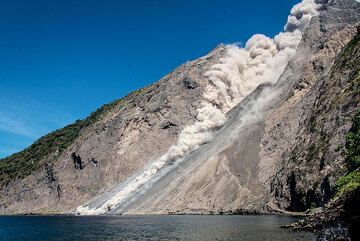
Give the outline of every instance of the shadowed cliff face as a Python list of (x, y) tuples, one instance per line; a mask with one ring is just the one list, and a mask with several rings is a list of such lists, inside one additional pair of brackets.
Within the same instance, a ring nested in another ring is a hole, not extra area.
[(339, 146), (345, 143), (345, 135), (351, 126), (351, 120), (359, 106), (359, 93), (354, 81), (355, 76), (359, 75), (359, 53), (354, 46), (354, 40), (350, 42), (359, 32), (351, 23), (355, 23), (359, 27), (359, 4), (354, 1), (334, 1), (325, 13), (314, 19), (313, 25), (320, 28), (309, 28), (304, 38), (304, 42), (308, 42), (308, 46), (303, 45), (297, 50), (303, 52), (310, 51), (314, 54), (305, 57), (300, 68), (294, 68), (291, 64), (297, 64), (298, 59), (289, 64), (289, 68), (302, 71), (295, 80), (288, 82), (295, 70), (285, 70), (282, 81), (292, 84), (291, 91), (284, 94), (280, 103), (282, 103), (275, 115), (270, 113), (267, 122), (268, 135), (264, 138), (262, 152), (262, 160), (273, 161), (277, 166), (269, 180), (272, 204), (284, 209), (292, 211), (302, 211), (317, 206), (322, 206), (329, 201), (335, 190), (335, 181), (346, 172), (347, 168), (344, 158), (339, 150)]
[[(356, 25), (360, 19), (360, 5), (352, 0), (318, 1), (325, 4), (313, 18), (303, 35), (299, 47), (278, 80), (259, 85), (250, 93), (224, 100), (217, 108), (226, 110), (221, 126), (211, 127), (211, 138), (201, 136), (199, 147), (189, 150), (189, 154), (181, 155), (181, 163), (170, 158), (154, 178), (114, 208), (109, 209), (107, 213), (218, 213), (263, 212), (283, 210), (302, 211), (315, 205), (320, 206), (327, 202), (332, 195), (335, 181), (345, 170), (344, 160), (336, 150), (337, 145), (345, 143), (343, 137), (351, 125), (351, 118), (359, 103), (358, 91), (353, 91), (353, 77), (359, 73), (359, 56), (346, 50), (346, 46), (357, 33)], [(0, 192), (0, 213), (62, 213), (71, 212), (81, 205), (90, 208), (100, 207), (110, 198), (121, 191), (135, 177), (155, 161), (172, 154), (169, 149), (177, 143), (185, 127), (198, 126), (200, 109), (203, 104), (214, 100), (209, 93), (209, 77), (204, 75), (208, 70), (216, 71), (228, 51), (225, 46), (219, 46), (208, 55), (181, 66), (156, 83), (132, 94), (115, 104), (96, 121), (82, 130), (77, 138), (61, 153), (55, 152), (40, 158), (43, 165), (34, 172), (22, 179), (15, 179), (3, 186)], [(288, 28), (303, 24), (295, 21)], [(236, 98), (243, 99), (233, 107)], [(210, 79), (211, 84), (217, 83), (215, 79)]]
[[(334, 60), (327, 74), (322, 76), (307, 93), (304, 100), (299, 103), (294, 110), (303, 117), (299, 120), (299, 126), (296, 130), (296, 138), (284, 155), (284, 161), (271, 182), (271, 190), (275, 197), (275, 202), (282, 208), (294, 211), (303, 211), (314, 206), (322, 206), (330, 200), (335, 190), (335, 181), (348, 170), (339, 147), (345, 144), (345, 135), (351, 126), (352, 118), (359, 109), (359, 87), (356, 81), (360, 72), (359, 32), (357, 35)], [(294, 128), (290, 124), (287, 128)], [(292, 115), (287, 114), (287, 118)]]

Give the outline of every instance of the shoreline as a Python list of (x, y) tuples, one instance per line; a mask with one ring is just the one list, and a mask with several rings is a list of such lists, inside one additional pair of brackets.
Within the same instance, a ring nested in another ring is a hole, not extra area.
[(274, 212), (275, 213), (269, 212), (262, 212), (264, 213), (258, 212), (260, 213), (202, 213), (204, 214), (198, 213), (179, 213), (157, 214), (114, 214), (92, 215), (85, 215), (67, 214), (57, 213), (53, 214), (35, 213), (12, 214), (0, 214), (0, 217), (9, 217), (13, 216), (14, 217), (18, 216), (23, 217), (31, 216), (35, 217), (116, 217), (125, 216), (129, 217), (134, 216), (132, 217), (139, 216), (273, 216), (296, 217), (307, 217), (310, 213), (301, 213), (293, 212), (295, 213), (289, 212), (280, 213)]

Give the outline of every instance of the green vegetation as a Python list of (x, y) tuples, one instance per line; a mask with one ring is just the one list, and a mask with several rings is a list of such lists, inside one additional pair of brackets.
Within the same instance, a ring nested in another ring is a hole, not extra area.
[[(343, 154), (348, 165), (348, 173), (344, 176), (339, 179), (336, 183), (337, 187), (336, 197), (341, 196), (354, 190), (360, 186), (360, 110), (358, 110), (352, 120), (353, 122), (352, 126), (345, 138), (346, 140), (345, 146), (339, 146), (336, 151), (344, 150)], [(350, 42), (345, 49), (341, 55), (341, 67), (345, 66), (352, 71), (351, 77), (352, 79), (350, 88), (352, 93), (355, 97), (360, 91), (360, 74), (358, 58), (354, 57), (360, 53), (360, 29), (358, 29), (358, 33)], [(358, 100), (357, 98), (352, 97), (354, 102), (350, 104), (356, 105)], [(349, 97), (346, 95), (345, 98)]]
[(354, 171), (342, 177), (336, 182), (337, 188), (336, 197), (342, 196), (343, 195), (354, 190), (360, 186), (360, 171)]
[(149, 87), (150, 86), (146, 86), (146, 87), (141, 88), (132, 92), (131, 93), (129, 96), (131, 95), (135, 96), (140, 94), (147, 90)]
[(346, 136), (345, 153), (345, 158), (349, 166), (350, 172), (346, 175), (340, 178), (337, 182), (337, 190), (336, 197), (343, 195), (359, 187), (360, 185), (360, 169), (359, 171), (360, 165), (360, 111), (357, 111), (353, 119), (353, 123), (352, 127)]
[(69, 146), (72, 144), (85, 128), (93, 124), (111, 110), (117, 106), (121, 107), (125, 104), (124, 100), (118, 100), (103, 106), (91, 114), (90, 116), (83, 120), (78, 120), (74, 123), (50, 133), (42, 137), (36, 141), (29, 147), (18, 153), (16, 153), (6, 158), (0, 159), (0, 187), (12, 180), (18, 178), (23, 178), (29, 175), (33, 172), (37, 170), (49, 161), (51, 158), (50, 154), (58, 155)]
[(346, 136), (346, 146), (345, 144), (346, 150), (346, 159), (349, 163), (350, 164), (352, 169), (357, 169), (360, 165), (360, 111), (358, 111), (355, 115), (353, 119), (353, 123), (352, 127), (349, 132)]
[(359, 47), (360, 37), (360, 29), (358, 29), (358, 31), (356, 35), (353, 38), (347, 45), (343, 52), (340, 55), (341, 62), (340, 67), (344, 67), (355, 68), (358, 66), (357, 59), (353, 57), (355, 52), (359, 51), (360, 45)]
[(318, 156), (320, 152), (321, 152), (328, 146), (329, 140), (326, 136), (321, 136), (321, 138), (314, 143), (309, 146), (308, 151), (305, 158), (307, 162), (309, 162)]

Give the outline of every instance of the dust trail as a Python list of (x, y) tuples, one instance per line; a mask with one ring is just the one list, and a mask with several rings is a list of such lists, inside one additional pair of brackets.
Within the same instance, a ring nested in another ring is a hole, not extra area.
[(156, 180), (158, 175), (166, 170), (171, 166), (182, 160), (181, 157), (196, 149), (203, 144), (211, 141), (213, 131), (223, 125), (226, 119), (226, 113), (261, 84), (267, 82), (275, 83), (283, 71), (290, 59), (294, 54), (302, 37), (302, 33), (310, 21), (313, 16), (317, 14), (317, 10), (321, 7), (315, 0), (303, 0), (301, 3), (297, 4), (292, 8), (291, 13), (285, 26), (284, 31), (272, 38), (267, 37), (261, 34), (256, 34), (248, 40), (244, 48), (233, 45), (226, 46), (227, 50), (226, 56), (220, 60), (218, 64), (213, 65), (205, 75), (208, 79), (208, 83), (203, 94), (204, 100), (197, 112), (197, 121), (193, 124), (184, 128), (181, 132), (177, 141), (174, 145), (170, 147), (166, 154), (157, 160), (147, 165), (142, 172), (130, 178), (115, 191), (106, 195), (100, 205), (91, 208), (89, 205), (79, 206), (75, 212), (79, 214), (89, 215), (100, 214), (107, 212), (122, 204), (128, 200), (142, 189), (142, 192), (152, 186), (149, 184)]

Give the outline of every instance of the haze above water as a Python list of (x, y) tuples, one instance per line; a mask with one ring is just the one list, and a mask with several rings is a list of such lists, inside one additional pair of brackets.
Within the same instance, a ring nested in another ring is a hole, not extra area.
[(311, 233), (296, 232), (279, 227), (297, 220), (291, 217), (275, 216), (197, 216), (190, 215), (180, 216), (158, 216), (154, 215), (152, 216), (40, 216), (6, 216), (0, 217), (0, 240), (242, 240), (246, 241), (251, 240), (315, 240), (315, 238)]

